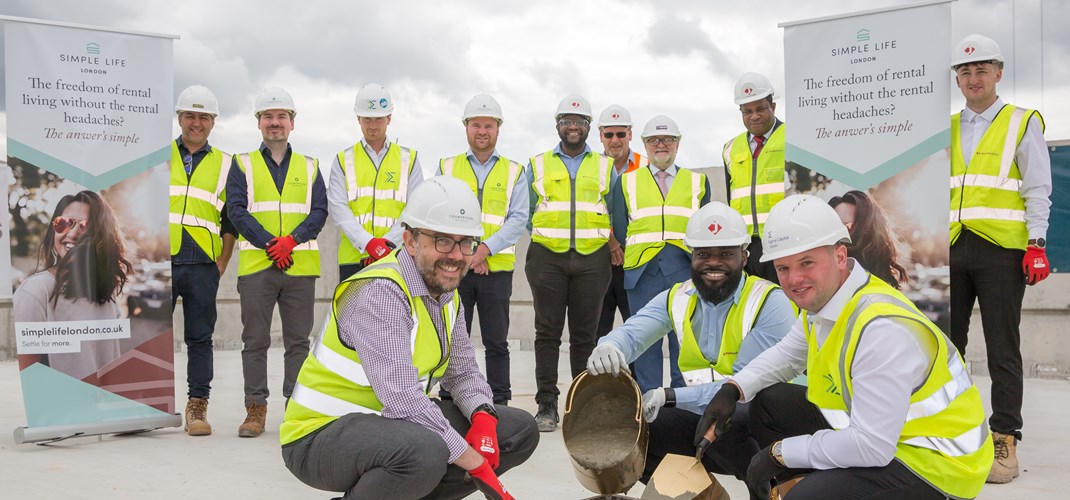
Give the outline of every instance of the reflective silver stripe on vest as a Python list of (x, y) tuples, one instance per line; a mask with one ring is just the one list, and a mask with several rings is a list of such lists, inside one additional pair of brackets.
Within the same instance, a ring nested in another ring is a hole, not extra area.
[(756, 196), (783, 193), (785, 188), (783, 183), (769, 183), (767, 184), (754, 185), (733, 189), (731, 192), (731, 198), (735, 199), (752, 196), (751, 189), (753, 186), (754, 191), (753, 195)]
[(222, 153), (222, 157), (219, 178), (217, 182), (215, 197), (215, 207), (222, 213), (225, 206), (225, 193), (226, 183), (229, 176), (229, 171), (232, 155), (224, 153)]
[[(312, 250), (319, 251), (317, 240), (310, 240), (310, 241), (296, 245), (293, 250)], [(252, 243), (246, 240), (243, 240), (237, 243), (239, 250), (261, 250)]]
[[(342, 174), (346, 181), (347, 194), (350, 201), (355, 201), (358, 196), (364, 195), (358, 191), (356, 180), (355, 157), (355, 149), (362, 146), (358, 143), (344, 152), (343, 157)], [(346, 167), (348, 165), (351, 172), (347, 172)]]
[[(686, 319), (687, 309), (691, 296), (687, 293), (695, 288), (692, 281), (687, 281), (682, 283), (677, 290), (670, 308), (676, 337), (681, 346), (684, 341), (684, 325)], [(688, 387), (709, 383), (720, 377), (711, 367), (706, 367), (698, 369), (683, 371), (681, 373)]]
[(956, 349), (949, 349), (947, 363), (952, 379), (945, 384), (924, 400), (912, 403), (909, 407), (906, 419), (908, 421), (937, 414), (947, 408), (954, 400), (973, 386), (972, 380), (967, 372), (964, 364), (957, 359), (958, 353)]
[(629, 220), (634, 221), (639, 218), (648, 217), (677, 216), (686, 218), (690, 218), (694, 211), (693, 208), (684, 207), (672, 205), (658, 205), (650, 207), (638, 209), (633, 211), (629, 209)]
[(496, 255), (507, 254), (515, 254), (515, 245), (503, 249), (499, 251)]
[[(538, 228), (533, 228), (533, 234), (549, 238), (569, 240), (571, 236), (570, 229)], [(603, 229), (575, 229), (575, 239), (591, 239), (598, 238), (605, 239), (609, 237), (609, 228)]]
[(411, 153), (409, 149), (405, 147), (399, 146), (400, 154), (400, 169), (399, 174), (400, 178), (396, 195), (391, 195), (391, 197), (405, 204), (407, 200), (409, 178), (411, 174), (410, 161), (410, 157)]
[(1025, 222), (1024, 210), (1006, 209), (982, 207), (972, 207), (959, 209), (950, 211), (950, 222), (956, 222), (961, 220), (984, 219), (1021, 222)]
[(988, 188), (1016, 192), (1020, 191), (1022, 180), (1005, 177), (977, 174), (967, 174), (963, 176), (955, 176), (950, 178), (950, 187), (953, 189), (965, 186)]
[(483, 212), (481, 215), (483, 224), (484, 223), (500, 226), (504, 225), (505, 217), (504, 217)]
[[(860, 298), (848, 320), (845, 329), (845, 335), (849, 337), (854, 330), (854, 326), (858, 318), (865, 309), (870, 305), (878, 303), (889, 304), (908, 311), (913, 310), (912, 306), (892, 296), (876, 293), (870, 293)], [(852, 406), (850, 390), (848, 388), (846, 373), (847, 367), (845, 362), (847, 350), (850, 342), (844, 341), (841, 346), (839, 371), (840, 373), (840, 380), (842, 385), (841, 392), (843, 400), (847, 413), (849, 414)], [(872, 276), (867, 276), (866, 284), (863, 287), (869, 284), (869, 280), (874, 279)], [(875, 316), (874, 319), (889, 318), (886, 316)]]
[(976, 452), (983, 446), (989, 434), (987, 424), (983, 421), (981, 424), (954, 438), (943, 438), (920, 436), (903, 441), (904, 444), (938, 451), (950, 456), (964, 456)]
[(452, 176), (455, 157), (451, 157), (442, 160), (440, 164), (440, 170), (444, 176)]
[(748, 227), (753, 226), (751, 217), (752, 216), (756, 218), (759, 224), (764, 224), (768, 218), (769, 214), (767, 213), (760, 213), (756, 214), (751, 214), (751, 216), (746, 217), (745, 216), (745, 221)]
[(828, 409), (824, 408), (819, 408), (821, 413), (831, 428), (835, 430), (839, 430), (847, 428), (850, 424), (850, 417), (847, 411), (841, 410)]
[(203, 227), (213, 234), (217, 234), (220, 232), (219, 225), (214, 222), (199, 218), (193, 216), (185, 213), (181, 214), (169, 213), (169, 223), (183, 225), (193, 227)]
[(295, 385), (291, 396), (292, 400), (305, 407), (318, 413), (335, 417), (340, 417), (352, 413), (359, 413), (381, 415), (381, 412), (370, 409), (323, 393), (297, 382)]
[[(577, 201), (575, 204), (577, 212), (583, 211), (590, 212), (605, 213), (607, 212), (605, 204), (600, 202), (585, 202)], [(571, 211), (571, 201), (559, 202), (548, 202), (542, 202), (541, 207), (543, 211), (562, 211), (566, 212)]]
[(685, 233), (667, 231), (659, 233), (644, 233), (634, 234), (626, 238), (626, 245), (630, 245), (638, 243), (658, 243), (670, 240), (681, 240), (685, 237)]
[(541, 154), (532, 158), (533, 177), (532, 188), (539, 197), (545, 200), (547, 198), (544, 183), (545, 169), (544, 160), (544, 156)]
[(1015, 108), (1011, 116), (1008, 130), (1005, 139), (1001, 160), (1000, 171), (999, 176), (1005, 178), (1009, 176), (1011, 167), (1014, 162), (1018, 143), (1017, 139), (1019, 130), (1021, 126), (1022, 119), (1026, 112), (1025, 108)]
[(744, 306), (743, 314), (741, 324), (741, 344), (753, 327), (762, 306), (764, 295), (766, 290), (775, 286), (772, 282), (761, 280), (755, 282)]
[(239, 166), (243, 172), (246, 180), (247, 199), (250, 203), (254, 198), (254, 190), (251, 158), (249, 154), (245, 153), (237, 156)]

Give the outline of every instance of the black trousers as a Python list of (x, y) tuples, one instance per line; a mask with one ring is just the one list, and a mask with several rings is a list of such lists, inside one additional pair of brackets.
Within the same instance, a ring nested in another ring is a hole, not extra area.
[(763, 254), (762, 242), (759, 236), (752, 236), (751, 242), (748, 246), (749, 257), (745, 265), (745, 271), (752, 276), (757, 276), (778, 284), (779, 282), (775, 267), (773, 262), (760, 263), (760, 259)]
[(345, 280), (358, 272), (363, 269), (364, 265), (360, 263), (355, 263), (353, 264), (343, 264), (339, 265), (339, 283)]
[(464, 309), (468, 332), (471, 336), (474, 314), (478, 309), (481, 337), (485, 352), (486, 377), (493, 394), (493, 399), (496, 404), (504, 404), (512, 399), (510, 379), (510, 356), (508, 343), (509, 323), (509, 310), (513, 279), (513, 271), (491, 272), (485, 276), (470, 271), (462, 280), (458, 290)]
[[(887, 465), (882, 467), (830, 469), (826, 470), (790, 469), (777, 478), (783, 480), (802, 473), (808, 475), (783, 497), (787, 500), (826, 499), (908, 499), (912, 500), (945, 499), (944, 495), (919, 477), (897, 460), (893, 460)], [(806, 387), (789, 383), (779, 383), (762, 390), (750, 403), (748, 426), (752, 434), (762, 448), (788, 437), (811, 434), (817, 431), (831, 428), (817, 407), (806, 399)]]
[[(667, 453), (689, 456), (694, 456), (696, 449), (694, 442), (695, 434), (701, 415), (679, 408), (662, 408), (654, 421), (649, 424), (649, 442), (645, 468), (641, 481), (646, 484)], [(740, 480), (744, 480), (750, 460), (759, 450), (756, 442), (748, 432), (748, 404), (739, 404), (732, 418), (732, 424), (724, 435), (720, 435), (707, 449), (702, 459), (705, 470), (715, 473), (731, 475)]]
[(613, 327), (616, 314), (619, 310), (622, 321), (626, 321), (631, 316), (627, 293), (624, 287), (624, 271), (623, 266), (612, 266), (612, 277), (610, 285), (604, 297), (600, 318), (597, 331), (597, 338), (600, 339), (611, 331)]
[(1024, 251), (1000, 247), (967, 230), (963, 231), (950, 250), (951, 306), (951, 327), (950, 338), (961, 354), (965, 357), (971, 316), (975, 302), (979, 301), (983, 332), (986, 344), (989, 372), (992, 380), (991, 395), (993, 413), (989, 420), (991, 430), (1021, 438), (1023, 393), (1023, 366), (1020, 348), (1020, 320), (1025, 288), (1025, 277), (1022, 267)]
[(596, 343), (598, 325), (604, 297), (611, 280), (611, 268), (608, 244), (586, 256), (574, 250), (557, 253), (534, 241), (528, 248), (525, 272), (531, 287), (535, 317), (535, 371), (537, 387), (536, 402), (543, 403), (555, 402), (561, 393), (557, 386), (559, 352), (566, 316), (568, 321), (570, 351), (569, 356), (572, 377), (577, 376), (586, 369), (586, 363)]

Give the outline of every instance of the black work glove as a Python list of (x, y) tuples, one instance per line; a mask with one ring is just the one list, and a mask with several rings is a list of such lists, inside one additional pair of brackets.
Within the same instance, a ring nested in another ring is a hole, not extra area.
[(715, 436), (720, 436), (728, 430), (740, 395), (740, 389), (733, 383), (725, 383), (708, 404), (696, 429), (694, 443), (697, 448), (706, 433), (712, 425), (716, 424)]
[(771, 482), (778, 475), (788, 469), (779, 463), (773, 456), (771, 451), (772, 445), (759, 451), (752, 459), (748, 468), (746, 476), (746, 483), (752, 498), (770, 499)]

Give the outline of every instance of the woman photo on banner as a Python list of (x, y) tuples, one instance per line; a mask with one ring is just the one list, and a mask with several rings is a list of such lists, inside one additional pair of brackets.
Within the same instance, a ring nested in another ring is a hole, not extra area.
[(851, 190), (840, 196), (834, 196), (828, 202), (835, 210), (847, 228), (852, 240), (848, 247), (848, 256), (854, 258), (868, 271), (896, 289), (900, 289), (907, 279), (906, 269), (899, 262), (899, 238), (891, 229), (883, 209), (866, 193), (858, 190)]
[[(37, 272), (25, 279), (13, 294), (14, 322), (82, 321), (121, 318), (121, 313), (116, 302), (133, 271), (133, 266), (126, 256), (126, 240), (108, 203), (96, 192), (84, 190), (76, 194), (63, 196), (56, 206), (37, 254)], [(19, 357), (20, 370), (38, 361), (75, 379), (85, 379), (121, 356), (119, 339), (81, 341), (81, 352), (40, 355), (23, 355)]]

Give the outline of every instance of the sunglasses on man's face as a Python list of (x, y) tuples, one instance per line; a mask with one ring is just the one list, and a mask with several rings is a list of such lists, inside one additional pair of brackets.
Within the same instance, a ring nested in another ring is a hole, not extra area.
[(627, 133), (622, 131), (620, 132), (605, 132), (603, 133), (603, 137), (607, 139), (611, 139), (614, 137), (622, 139), (626, 137)]
[(61, 235), (65, 234), (76, 226), (77, 226), (83, 231), (85, 230), (88, 224), (88, 220), (61, 216), (53, 219), (52, 223), (52, 227), (56, 234)]

